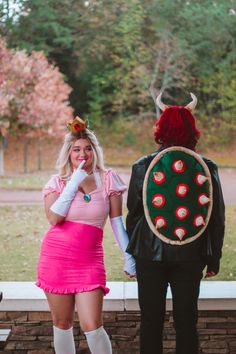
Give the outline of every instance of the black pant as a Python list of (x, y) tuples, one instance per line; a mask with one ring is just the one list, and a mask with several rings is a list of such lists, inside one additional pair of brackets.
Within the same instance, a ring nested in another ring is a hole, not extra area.
[(163, 347), (162, 338), (165, 314), (166, 296), (168, 284), (170, 285), (173, 301), (173, 316), (176, 335), (176, 354), (198, 354), (198, 336), (196, 327), (198, 316), (198, 311), (197, 304), (199, 293), (200, 282), (204, 265), (201, 261), (191, 262), (156, 262), (137, 259), (136, 265), (138, 286), (139, 302), (141, 313), (140, 344), (140, 354), (163, 354)]

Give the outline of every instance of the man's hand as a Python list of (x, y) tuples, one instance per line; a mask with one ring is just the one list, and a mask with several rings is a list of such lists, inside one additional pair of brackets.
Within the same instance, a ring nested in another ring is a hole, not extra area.
[(208, 271), (210, 272), (207, 272), (204, 278), (208, 278), (212, 277), (216, 275), (213, 271)]

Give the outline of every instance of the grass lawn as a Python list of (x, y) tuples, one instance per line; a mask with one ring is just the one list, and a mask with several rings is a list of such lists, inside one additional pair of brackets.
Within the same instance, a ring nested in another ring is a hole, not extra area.
[(0, 177), (0, 188), (1, 188), (12, 190), (16, 189), (19, 190), (41, 190), (42, 188), (46, 183), (49, 179), (51, 175), (56, 173), (55, 171), (51, 173), (47, 171), (48, 172), (43, 172), (35, 174), (32, 173), (28, 174), (19, 174)]
[[(32, 206), (18, 205), (16, 206), (0, 206), (0, 213), (0, 281), (34, 281), (36, 277), (36, 266), (41, 242), (43, 235), (49, 226), (44, 214), (43, 206)], [(235, 226), (236, 216), (236, 206), (227, 206), (227, 213), (226, 233), (220, 274), (211, 280), (236, 280), (236, 230)], [(124, 281), (129, 280), (123, 274), (123, 256), (116, 243), (113, 235), (111, 231), (109, 223), (107, 223), (104, 238), (105, 260), (107, 272), (107, 280), (112, 281)]]
[[(10, 206), (0, 207), (0, 257), (0, 281), (35, 280), (36, 274), (36, 266), (40, 248), (41, 241), (46, 230), (48, 229), (49, 225), (44, 214), (43, 206), (39, 205), (33, 206), (18, 205), (16, 206)], [(105, 260), (108, 280), (118, 280), (123, 281), (129, 279), (123, 273), (123, 256), (117, 245), (114, 237), (111, 231), (109, 223), (107, 223), (104, 238)]]
[[(6, 189), (9, 190), (29, 190), (27, 191), (34, 190), (42, 190), (42, 186), (44, 186), (48, 181), (52, 175), (57, 174), (57, 173), (56, 169), (51, 171), (43, 171), (34, 173), (22, 174), (13, 174), (4, 176), (0, 176), (0, 188)], [(131, 170), (130, 166), (126, 166), (128, 167), (119, 167), (119, 172), (123, 172), (123, 171), (130, 174)]]

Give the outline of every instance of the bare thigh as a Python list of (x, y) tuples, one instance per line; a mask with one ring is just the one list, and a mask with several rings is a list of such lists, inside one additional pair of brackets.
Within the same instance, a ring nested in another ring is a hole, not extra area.
[(73, 294), (53, 294), (44, 292), (48, 301), (52, 316), (53, 322), (54, 325), (62, 329), (68, 329), (72, 327), (73, 325), (74, 314), (75, 302), (75, 295)]
[(100, 288), (89, 292), (77, 293), (75, 296), (75, 301), (81, 328), (85, 332), (94, 330), (98, 328), (102, 325), (102, 310), (104, 293), (102, 289)]

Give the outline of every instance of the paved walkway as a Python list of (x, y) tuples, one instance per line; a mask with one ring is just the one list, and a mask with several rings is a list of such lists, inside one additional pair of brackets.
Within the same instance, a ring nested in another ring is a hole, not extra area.
[[(20, 204), (41, 204), (43, 201), (41, 191), (32, 191), (12, 190), (0, 189), (0, 205), (15, 204), (15, 203)], [(236, 169), (230, 168), (219, 169), (219, 172), (226, 205), (227, 204), (236, 204)], [(128, 170), (122, 170), (117, 169), (121, 176), (128, 185), (130, 177), (130, 174)], [(125, 197), (126, 200), (126, 194)]]

